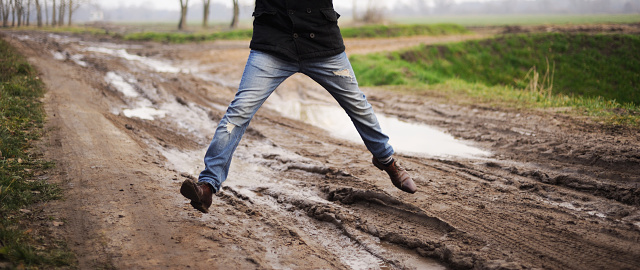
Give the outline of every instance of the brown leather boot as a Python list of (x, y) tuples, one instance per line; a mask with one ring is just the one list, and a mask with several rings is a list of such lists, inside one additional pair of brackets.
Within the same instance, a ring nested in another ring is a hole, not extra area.
[(189, 180), (185, 180), (182, 184), (180, 191), (183, 196), (191, 200), (191, 204), (195, 209), (208, 214), (208, 210), (212, 203), (212, 197), (213, 191), (209, 184), (201, 182), (195, 183)]
[(378, 169), (386, 171), (388, 175), (389, 175), (394, 186), (401, 190), (412, 194), (416, 192), (417, 188), (415, 184), (405, 169), (400, 166), (395, 159), (389, 166), (385, 166), (374, 157), (372, 160), (374, 164)]

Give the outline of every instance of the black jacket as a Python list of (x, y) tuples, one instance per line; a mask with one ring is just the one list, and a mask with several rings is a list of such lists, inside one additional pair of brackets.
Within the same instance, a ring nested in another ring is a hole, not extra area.
[(283, 59), (294, 61), (318, 57), (332, 56), (344, 52), (345, 48), (337, 22), (340, 15), (334, 10), (332, 0), (256, 0), (255, 4), (253, 28), (253, 36), (249, 48), (271, 53)]

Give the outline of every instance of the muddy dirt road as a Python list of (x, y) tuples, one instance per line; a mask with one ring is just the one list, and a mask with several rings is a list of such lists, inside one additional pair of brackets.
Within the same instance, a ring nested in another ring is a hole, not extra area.
[[(637, 131), (609, 127), (556, 114), (449, 105), (436, 97), (385, 92), (379, 89), (363, 89), (380, 117), (384, 130), (390, 134), (405, 166), (410, 170), (420, 190), (411, 196), (394, 188), (385, 174), (375, 169), (363, 144), (352, 137), (354, 130), (328, 94), (308, 78), (297, 75), (286, 81), (259, 111), (237, 150), (228, 180), (215, 198), (209, 215), (193, 210), (178, 191), (181, 181), (199, 174), (201, 159), (217, 124), (235, 92), (249, 50), (246, 40), (184, 45), (167, 45), (26, 32), (4, 32), (4, 38), (20, 49), (39, 70), (48, 90), (44, 101), (48, 116), (46, 135), (38, 151), (57, 163), (55, 171), (43, 177), (63, 186), (66, 199), (45, 206), (46, 214), (65, 224), (49, 229), (65, 238), (77, 254), (80, 268), (158, 269), (640, 269), (640, 141)], [(445, 40), (423, 37), (386, 40), (347, 40), (348, 52), (364, 53)]]

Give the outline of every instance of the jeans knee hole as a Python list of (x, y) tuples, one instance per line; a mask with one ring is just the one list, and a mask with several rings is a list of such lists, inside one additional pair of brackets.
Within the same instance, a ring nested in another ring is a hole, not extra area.
[(229, 121), (226, 125), (227, 132), (231, 134), (234, 129), (237, 126), (231, 123)]
[(348, 69), (344, 69), (344, 70), (333, 71), (333, 73), (337, 76), (345, 77), (349, 78), (353, 78), (353, 77)]

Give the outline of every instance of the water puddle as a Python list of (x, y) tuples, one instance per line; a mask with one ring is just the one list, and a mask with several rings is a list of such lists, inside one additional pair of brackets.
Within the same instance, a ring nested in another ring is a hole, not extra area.
[(48, 34), (47, 37), (48, 38), (52, 39), (61, 44), (66, 44), (78, 42), (80, 41), (80, 38), (70, 37), (72, 36), (66, 36), (55, 34)]
[(153, 108), (147, 107), (140, 107), (142, 108), (128, 109), (123, 110), (123, 113), (126, 117), (131, 118), (135, 117), (138, 118), (146, 120), (153, 120), (157, 117), (158, 118), (163, 118), (166, 116), (167, 112), (162, 110), (158, 110)]
[[(481, 158), (491, 156), (489, 152), (473, 147), (462, 141), (456, 139), (452, 136), (429, 126), (425, 125), (406, 122), (399, 119), (381, 114), (376, 114), (383, 130), (390, 138), (390, 143), (397, 152), (416, 155), (424, 155), (438, 157), (444, 157)], [(334, 137), (345, 139), (359, 143), (363, 143), (353, 124), (342, 108), (334, 105), (294, 100), (279, 100), (273, 98), (267, 103), (268, 107), (280, 113), (286, 117), (301, 121), (325, 129)]]
[(136, 82), (135, 79), (126, 79), (122, 76), (110, 70), (105, 76), (105, 81), (109, 84), (116, 88), (116, 89), (127, 97), (131, 97), (134, 98), (139, 96), (139, 94), (131, 84)]
[(57, 60), (62, 61), (66, 60), (66, 55), (63, 54), (63, 53), (56, 51), (50, 50), (52, 51), (50, 51), (53, 56), (54, 59)]
[(167, 159), (167, 163), (168, 167), (175, 170), (179, 172), (197, 176), (201, 172), (204, 167), (203, 162), (203, 158), (207, 149), (191, 151), (185, 151), (180, 149), (161, 147), (163, 146), (156, 146), (156, 149)]
[(153, 59), (146, 57), (132, 54), (128, 53), (126, 49), (115, 49), (103, 47), (86, 47), (83, 51), (105, 54), (121, 58), (128, 61), (138, 63), (150, 69), (155, 72), (166, 73), (178, 73), (182, 72), (182, 69), (174, 66), (164, 61)]
[(88, 67), (88, 63), (84, 61), (83, 60), (84, 56), (80, 54), (75, 54), (70, 57), (71, 60), (78, 65), (84, 67)]

